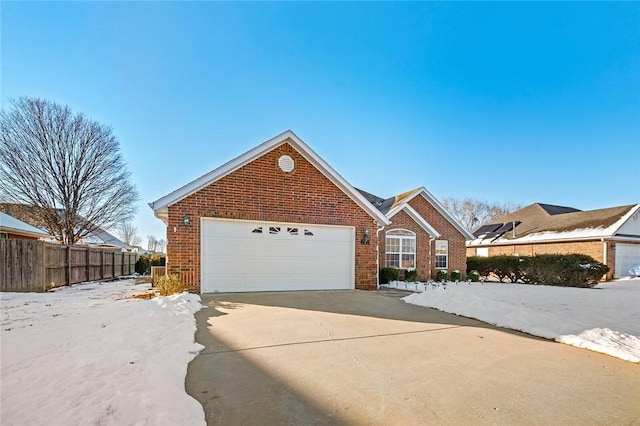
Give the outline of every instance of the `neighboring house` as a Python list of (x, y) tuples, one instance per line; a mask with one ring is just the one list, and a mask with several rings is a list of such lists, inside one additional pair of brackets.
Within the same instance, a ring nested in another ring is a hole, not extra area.
[(536, 203), (497, 219), (494, 223), (483, 225), (473, 232), (475, 238), (467, 243), (467, 256), (521, 255), (582, 253), (591, 256), (596, 260), (609, 266), (611, 270), (607, 277), (628, 275), (629, 268), (640, 261), (640, 204), (585, 211), (581, 211), (573, 208)]
[(90, 246), (103, 247), (109, 247), (118, 248), (123, 251), (132, 252), (137, 252), (135, 247), (127, 244), (103, 229), (99, 228), (94, 231), (88, 235), (82, 238), (77, 244), (85, 244)]
[(3, 212), (0, 212), (0, 238), (19, 239), (31, 239), (36, 240), (48, 237), (50, 236), (44, 231), (15, 218)]
[[(77, 242), (76, 244), (83, 244), (91, 246), (113, 248), (118, 248), (124, 251), (134, 251), (132, 246), (125, 243), (102, 228), (97, 229)], [(34, 227), (45, 227), (36, 212), (38, 208), (21, 204), (2, 203), (0, 206), (0, 212), (4, 212), (20, 219), (22, 221)], [(50, 242), (59, 243), (52, 235), (40, 230), (46, 234), (42, 237)], [(63, 215), (64, 213), (61, 209), (58, 214)]]
[[(437, 258), (443, 266), (464, 269), (465, 259), (464, 243), (465, 237), (461, 227), (423, 187), (388, 201), (357, 190), (353, 187), (291, 131), (287, 131), (150, 204), (156, 216), (167, 225), (167, 273), (178, 273), (191, 288), (204, 293), (216, 292), (337, 289), (376, 289), (378, 271), (386, 262), (401, 267), (410, 266), (413, 262), (422, 276), (427, 277), (436, 267)], [(449, 242), (445, 245), (438, 242), (443, 257), (436, 258), (436, 243), (440, 238)], [(373, 206), (372, 201), (387, 201), (385, 205)], [(385, 237), (390, 239), (389, 249), (385, 252)], [(411, 238), (417, 250), (410, 254)], [(397, 251), (390, 246), (399, 243)]]

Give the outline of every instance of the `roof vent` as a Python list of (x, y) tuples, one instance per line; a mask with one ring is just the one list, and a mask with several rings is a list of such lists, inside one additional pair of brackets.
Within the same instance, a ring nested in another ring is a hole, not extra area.
[(292, 171), (294, 169), (295, 165), (294, 161), (291, 157), (287, 155), (284, 155), (279, 158), (278, 163), (279, 166), (281, 170), (288, 173)]

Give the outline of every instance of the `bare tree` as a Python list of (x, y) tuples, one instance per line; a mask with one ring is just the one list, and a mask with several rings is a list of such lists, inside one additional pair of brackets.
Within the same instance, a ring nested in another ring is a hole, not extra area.
[(163, 253), (164, 253), (166, 245), (166, 241), (163, 239), (159, 239), (157, 242), (157, 251)]
[(483, 201), (470, 198), (460, 199), (450, 197), (443, 199), (442, 203), (449, 212), (460, 221), (463, 226), (470, 231), (475, 229), (481, 225), (488, 223), (502, 216), (522, 207), (512, 203), (506, 203), (502, 204), (496, 203), (490, 203)]
[(147, 237), (148, 241), (148, 250), (153, 252), (157, 251), (158, 247), (158, 241), (156, 237), (152, 235), (150, 235)]
[(0, 200), (25, 205), (55, 238), (64, 243), (72, 244), (99, 228), (111, 228), (130, 219), (135, 211), (138, 195), (121, 155), (118, 141), (110, 128), (88, 118), (82, 114), (73, 112), (68, 106), (62, 106), (47, 100), (32, 98), (21, 98), (11, 102), (12, 110), (0, 112)]
[(137, 246), (141, 243), (141, 238), (137, 234), (137, 227), (134, 226), (132, 222), (124, 222), (117, 227), (118, 234), (121, 239), (127, 244), (131, 246)]

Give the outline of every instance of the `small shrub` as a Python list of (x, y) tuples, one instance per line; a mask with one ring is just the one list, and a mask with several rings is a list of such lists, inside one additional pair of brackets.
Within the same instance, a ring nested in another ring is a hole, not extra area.
[(462, 273), (458, 270), (453, 270), (451, 274), (451, 280), (455, 282), (460, 282), (462, 279)]
[(188, 288), (186, 284), (183, 283), (179, 275), (180, 274), (163, 275), (157, 279), (155, 285), (156, 290), (160, 292), (160, 296), (168, 296), (173, 294), (182, 292), (183, 290)]
[(386, 284), (393, 281), (397, 281), (399, 272), (400, 271), (396, 268), (389, 267), (385, 267), (380, 269), (379, 273), (380, 281), (381, 284)]
[(135, 268), (135, 272), (139, 273), (140, 274), (148, 274), (150, 271), (150, 261), (148, 256), (142, 256), (136, 261)]
[(405, 278), (405, 280), (409, 282), (413, 282), (417, 281), (417, 270), (415, 269), (407, 269), (404, 274)]
[(164, 255), (154, 254), (150, 256), (146, 255), (140, 256), (135, 265), (135, 272), (142, 274), (149, 274), (151, 271), (151, 266), (166, 266), (166, 256)]
[(154, 254), (149, 257), (150, 265), (151, 266), (166, 266), (166, 256), (163, 254)]
[(471, 270), (468, 274), (467, 276), (471, 282), (479, 282), (481, 277), (479, 272), (475, 270)]
[(436, 281), (443, 282), (449, 281), (448, 280), (448, 272), (445, 270), (438, 270), (437, 274), (436, 275)]

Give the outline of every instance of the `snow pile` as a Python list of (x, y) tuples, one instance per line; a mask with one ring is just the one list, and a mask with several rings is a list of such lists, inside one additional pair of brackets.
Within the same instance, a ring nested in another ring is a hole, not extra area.
[(182, 294), (145, 300), (130, 298), (134, 294), (146, 293), (149, 285), (134, 285), (133, 279), (116, 282), (82, 284), (48, 293), (0, 293), (1, 371), (0, 417), (3, 425), (32, 424), (64, 425), (79, 424), (120, 425), (145, 425), (204, 424), (204, 413), (200, 404), (184, 392), (187, 365), (203, 347), (193, 341), (196, 328), (194, 315), (202, 306), (198, 295)]
[[(604, 283), (590, 289), (502, 283), (467, 283), (427, 284), (413, 291), (423, 291), (406, 296), (403, 301), (477, 319), (498, 326), (520, 331), (614, 356), (632, 362), (640, 362), (640, 279), (626, 279), (608, 283)], [(407, 284), (394, 282), (389, 287), (413, 290), (414, 283)]]

